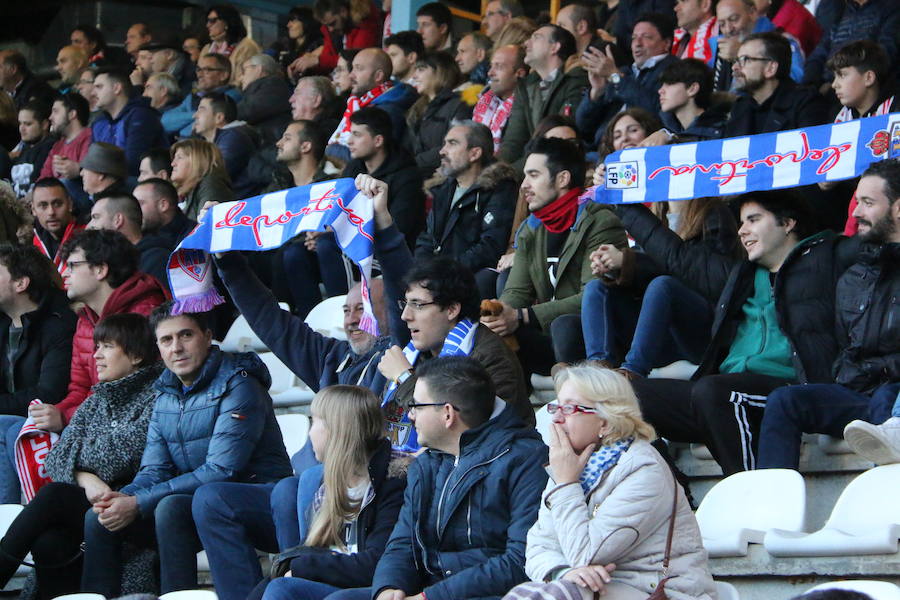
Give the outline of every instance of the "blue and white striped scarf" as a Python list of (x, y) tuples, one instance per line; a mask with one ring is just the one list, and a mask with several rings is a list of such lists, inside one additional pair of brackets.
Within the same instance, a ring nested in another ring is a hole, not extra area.
[(593, 489), (604, 473), (616, 465), (622, 454), (628, 450), (634, 440), (634, 437), (629, 437), (618, 441), (610, 445), (601, 445), (598, 449), (593, 452), (579, 478), (580, 483), (584, 493), (587, 494)]
[(171, 256), (168, 271), (170, 285), (175, 301), (174, 314), (185, 312), (204, 312), (223, 302), (213, 285), (211, 253), (238, 250), (262, 251), (278, 248), (300, 233), (308, 231), (323, 231), (330, 226), (342, 251), (359, 266), (362, 274), (362, 291), (364, 314), (359, 326), (363, 330), (377, 336), (377, 324), (371, 307), (368, 284), (370, 280), (373, 257), (374, 229), (372, 199), (357, 191), (353, 178), (342, 178), (284, 190), (233, 202), (220, 203), (209, 210), (194, 231), (184, 239)]
[(795, 130), (692, 143), (621, 150), (606, 157), (606, 185), (594, 188), (594, 201), (611, 204), (685, 200), (703, 197), (714, 197), (843, 180), (858, 176), (872, 163), (888, 158), (900, 158), (900, 113), (888, 114)]
[[(391, 382), (384, 395), (382, 405), (386, 411), (388, 436), (391, 440), (394, 448), (407, 452), (416, 452), (419, 448), (415, 430), (412, 426), (405, 406), (399, 406), (393, 399), (397, 386), (395, 382)], [(442, 346), (439, 356), (469, 356), (474, 346), (474, 340), (478, 325), (469, 319), (463, 319), (457, 323), (447, 335)], [(421, 352), (409, 341), (403, 352), (409, 363), (414, 366)]]

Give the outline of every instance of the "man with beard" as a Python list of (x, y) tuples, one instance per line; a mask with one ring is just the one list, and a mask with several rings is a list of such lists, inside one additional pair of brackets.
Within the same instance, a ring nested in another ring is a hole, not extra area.
[(724, 137), (735, 137), (795, 129), (824, 124), (827, 120), (825, 100), (814, 90), (800, 87), (790, 79), (791, 61), (791, 45), (784, 36), (774, 31), (748, 36), (741, 45), (733, 65), (733, 74), (736, 87), (741, 94), (735, 102), (730, 117), (725, 126)]
[[(55, 177), (66, 180), (77, 179), (80, 175), (80, 163), (86, 154), (92, 141), (92, 129), (88, 127), (89, 113), (89, 102), (79, 94), (73, 92), (59, 97), (53, 102), (50, 118), (50, 131), (59, 138), (52, 147), (40, 173), (40, 177)], [(80, 183), (76, 187), (80, 188)]]
[(835, 383), (798, 385), (779, 388), (769, 394), (761, 428), (759, 468), (798, 468), (801, 437), (802, 433), (823, 433), (837, 437), (844, 436), (855, 451), (878, 464), (899, 462), (900, 410), (894, 406), (900, 390), (900, 293), (900, 161), (892, 159), (874, 163), (863, 173), (856, 190), (857, 205), (853, 214), (859, 225), (857, 237), (865, 244), (856, 263), (844, 272), (837, 284), (835, 295), (836, 329), (840, 348), (832, 369)]
[[(488, 127), (470, 120), (454, 122), (446, 135), (440, 153), (441, 162), (438, 173), (442, 180), (428, 191), (432, 196), (432, 211), (427, 215), (426, 229), (417, 239), (414, 258), (418, 261), (433, 255), (456, 259), (473, 273), (495, 266), (506, 248), (514, 215), (517, 194), (514, 171), (509, 165), (493, 160), (494, 139)], [(490, 277), (476, 275), (482, 296), (490, 298), (495, 295)]]
[(18, 112), (18, 122), (21, 141), (8, 156), (13, 160), (10, 178), (18, 198), (23, 197), (29, 192), (40, 173), (55, 140), (50, 134), (50, 107), (38, 100), (34, 100), (25, 104)]

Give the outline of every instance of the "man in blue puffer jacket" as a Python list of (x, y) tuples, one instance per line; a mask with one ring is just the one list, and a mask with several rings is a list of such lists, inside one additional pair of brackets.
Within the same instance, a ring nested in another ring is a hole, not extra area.
[(119, 596), (122, 567), (121, 548), (125, 539), (143, 545), (155, 535), (159, 548), (162, 593), (197, 587), (196, 555), (202, 548), (191, 513), (192, 494), (206, 483), (229, 481), (269, 485), (292, 473), (267, 389), (271, 380), (264, 363), (253, 353), (229, 354), (210, 346), (211, 334), (203, 314), (170, 315), (170, 302), (155, 309), (150, 319), (166, 369), (154, 385), (158, 392), (141, 467), (133, 482), (118, 491), (105, 494), (86, 515), (83, 589), (113, 597)]
[(514, 407), (497, 398), (491, 377), (481, 364), (468, 356), (435, 358), (416, 368), (417, 379), (413, 399), (409, 405), (420, 444), (428, 448), (409, 468), (403, 507), (384, 553), (377, 566), (371, 588), (335, 593), (342, 600), (454, 600), (500, 598), (511, 588), (527, 579), (523, 569), (526, 534), (536, 520), (541, 494), (548, 477), (543, 467), (547, 460), (547, 449), (535, 429), (525, 424)]

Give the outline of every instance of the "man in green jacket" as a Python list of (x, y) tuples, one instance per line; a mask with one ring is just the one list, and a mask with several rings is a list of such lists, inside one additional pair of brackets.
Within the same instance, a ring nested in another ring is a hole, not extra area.
[(566, 71), (565, 66), (567, 59), (576, 52), (576, 42), (571, 33), (557, 25), (547, 24), (536, 30), (525, 44), (525, 62), (532, 71), (517, 84), (515, 98), (499, 154), (499, 159), (512, 164), (518, 169), (522, 167), (525, 146), (532, 136), (540, 120), (551, 114), (573, 115), (584, 91), (588, 86), (587, 74), (582, 67), (575, 67)]
[(609, 207), (591, 202), (579, 203), (585, 176), (584, 156), (579, 147), (569, 140), (548, 138), (539, 140), (526, 160), (521, 190), (531, 215), (517, 232), (515, 261), (500, 300), (504, 308), (498, 316), (482, 317), (482, 323), (501, 336), (515, 333), (520, 347), (519, 358), (526, 373), (548, 374), (555, 361), (573, 362), (584, 356), (580, 316), (580, 305), (584, 286), (591, 280), (590, 252), (602, 243), (623, 247), (627, 244), (624, 228)]

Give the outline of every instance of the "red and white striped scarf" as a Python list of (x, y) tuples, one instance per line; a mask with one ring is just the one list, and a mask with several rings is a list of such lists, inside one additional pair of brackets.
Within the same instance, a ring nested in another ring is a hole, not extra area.
[(705, 62), (711, 58), (712, 54), (710, 44), (710, 39), (718, 34), (718, 27), (716, 17), (714, 16), (703, 23), (692, 37), (686, 29), (681, 28), (675, 29), (672, 49), (672, 54), (681, 58), (693, 58), (701, 60)]
[[(62, 261), (60, 252), (58, 249), (55, 256), (50, 256), (48, 249), (37, 233), (33, 233), (33, 245), (37, 247), (44, 255), (50, 258), (60, 274), (64, 273), (66, 266)], [(65, 230), (59, 245), (60, 250), (66, 242), (76, 233), (84, 228), (84, 225), (77, 224), (73, 218)]]
[[(28, 416), (16, 439), (14, 451), (15, 457), (15, 464), (21, 487), (26, 503), (30, 502), (41, 487), (51, 482), (44, 465), (47, 456), (52, 446), (59, 438), (59, 434), (38, 429), (35, 425), (32, 417)], [(28, 405), (42, 404), (40, 400), (34, 399)]]
[(503, 100), (493, 92), (488, 90), (481, 96), (473, 109), (473, 120), (486, 126), (490, 129), (494, 143), (494, 153), (499, 151), (503, 130), (510, 115), (514, 99), (514, 94), (510, 95), (506, 100)]
[(350, 136), (351, 123), (350, 118), (356, 111), (367, 106), (379, 96), (390, 89), (393, 85), (389, 80), (364, 93), (361, 97), (351, 94), (348, 98), (345, 111), (341, 120), (337, 128), (329, 140), (329, 144), (336, 143), (346, 146)]

